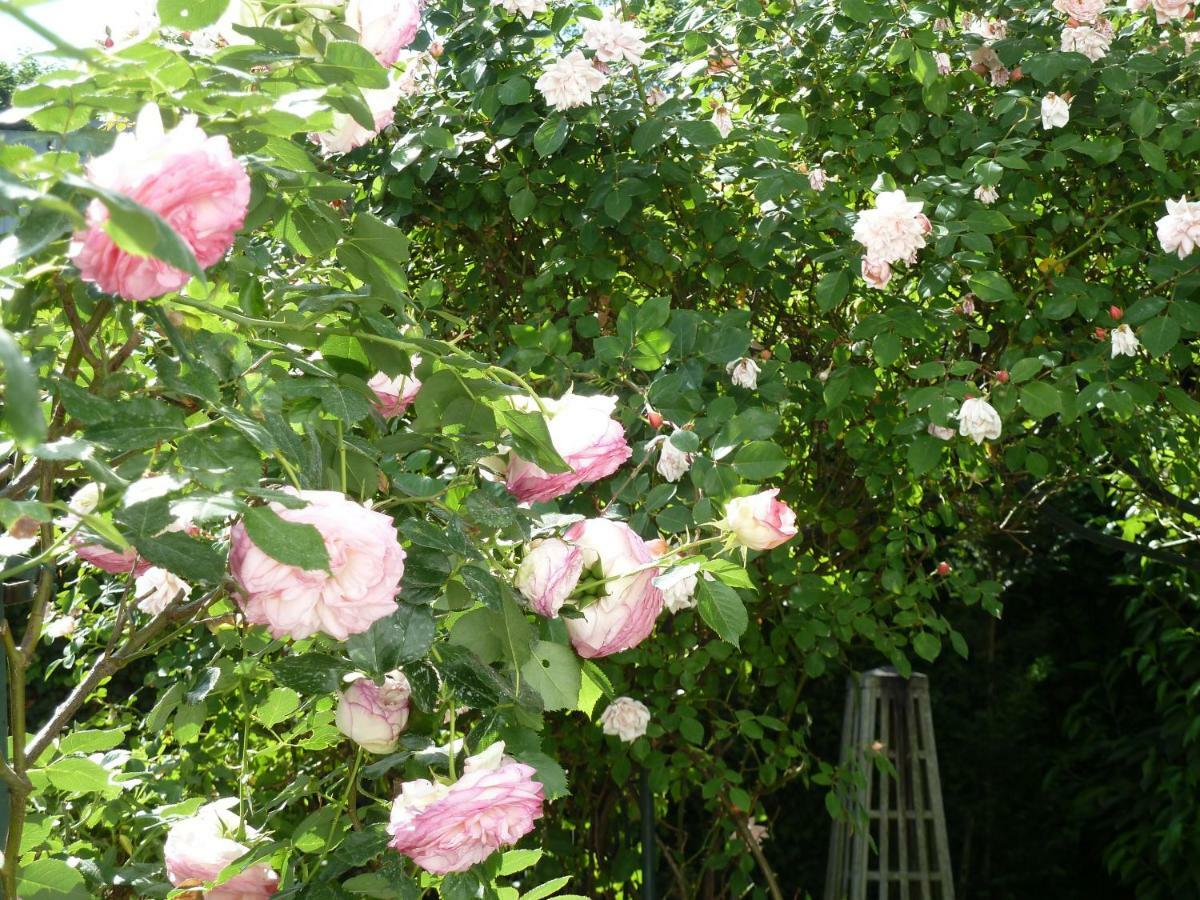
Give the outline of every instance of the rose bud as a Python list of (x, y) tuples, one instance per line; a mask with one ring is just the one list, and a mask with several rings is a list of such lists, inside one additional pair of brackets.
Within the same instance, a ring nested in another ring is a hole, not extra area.
[(939, 576), (947, 576), (953, 570), (947, 561), (943, 561), (938, 563), (936, 571)]
[(1112, 305), (1109, 309), (1110, 317), (1115, 321), (1122, 321), (1124, 313), (1122, 309), (1116, 305)]
[(385, 676), (383, 686), (366, 677), (357, 678), (340, 695), (335, 714), (335, 723), (341, 732), (368, 752), (384, 754), (394, 751), (408, 722), (411, 690), (409, 683), (401, 672), (393, 672)]
[(517, 587), (529, 602), (531, 607), (537, 614), (550, 618), (555, 617), (578, 583), (583, 567), (583, 556), (581, 550), (554, 537), (532, 544), (518, 570)]
[(1001, 369), (996, 372), (995, 375), (997, 381), (1003, 384), (1008, 382), (1010, 377), (1008, 370)]
[(779, 492), (777, 488), (764, 491), (751, 496), (734, 498), (726, 505), (725, 517), (717, 524), (724, 530), (731, 533), (738, 544), (749, 549), (764, 550), (778, 547), (796, 535), (795, 514), (787, 505), (775, 499)]
[(1094, 330), (1094, 337), (1099, 340), (1103, 340), (1107, 338), (1107, 329), (1100, 327), (1096, 327)]
[(648, 405), (645, 408), (647, 421), (656, 430), (662, 427), (664, 420), (663, 415)]

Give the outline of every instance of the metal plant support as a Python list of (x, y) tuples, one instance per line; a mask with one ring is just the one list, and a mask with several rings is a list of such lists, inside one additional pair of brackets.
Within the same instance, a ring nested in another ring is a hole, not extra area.
[[(918, 673), (905, 680), (891, 667), (876, 669), (848, 679), (842, 735), (841, 763), (862, 777), (841, 799), (851, 821), (835, 823), (830, 841), (824, 900), (954, 900), (953, 881), (931, 713), (928, 678)], [(895, 775), (890, 777), (878, 757), (885, 757)]]

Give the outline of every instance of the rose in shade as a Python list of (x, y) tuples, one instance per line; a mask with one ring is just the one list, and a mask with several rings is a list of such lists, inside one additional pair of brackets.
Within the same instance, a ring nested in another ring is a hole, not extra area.
[[(422, 382), (413, 375), (400, 375), (390, 379), (384, 372), (378, 372), (367, 382), (376, 397), (375, 407), (383, 418), (388, 419), (402, 415), (415, 399), (421, 387)], [(414, 370), (420, 363), (420, 356), (411, 359)]]
[(604, 734), (618, 737), (625, 742), (631, 742), (644, 735), (651, 718), (648, 708), (642, 703), (626, 696), (616, 698), (604, 711), (599, 720)]
[(986, 439), (996, 440), (1001, 436), (1002, 422), (996, 410), (987, 401), (980, 398), (967, 398), (958, 412), (959, 426), (959, 435), (972, 438), (978, 445)]
[(271, 509), (285, 521), (313, 525), (322, 536), (329, 559), (330, 570), (304, 569), (277, 561), (253, 543), (241, 520), (231, 528), (230, 570), (239, 587), (241, 607), (250, 623), (267, 625), (273, 637), (305, 638), (320, 631), (340, 640), (369, 629), (372, 623), (395, 612), (405, 558), (392, 518), (347, 499), (343, 494), (327, 491), (290, 491), (309, 505), (293, 510), (273, 502)]
[[(160, 215), (189, 247), (202, 269), (219, 262), (231, 245), (236, 232), (242, 227), (250, 199), (250, 182), (245, 168), (233, 155), (225, 136), (207, 136), (197, 125), (196, 116), (185, 116), (173, 130), (165, 132), (158, 107), (149, 103), (139, 114), (135, 131), (120, 134), (109, 152), (92, 160), (86, 168), (89, 179), (108, 190), (124, 196)], [(84, 281), (96, 283), (103, 291), (132, 300), (144, 300), (178, 290), (193, 276), (154, 257), (138, 256), (121, 249), (104, 228), (109, 218), (108, 208), (100, 199), (93, 199), (87, 209), (87, 228), (75, 234), (68, 253)]]
[(517, 576), (517, 587), (529, 602), (532, 609), (540, 615), (552, 618), (556, 616), (564, 603), (578, 583), (583, 567), (583, 555), (580, 549), (571, 546), (559, 539), (551, 538), (534, 543), (527, 553), (519, 568)]
[(523, 502), (548, 501), (566, 494), (581, 484), (593, 482), (613, 474), (632, 454), (621, 425), (613, 416), (618, 398), (610, 396), (586, 396), (569, 393), (558, 400), (544, 401), (548, 430), (554, 448), (570, 468), (569, 472), (552, 474), (512, 453), (506, 469), (506, 484), (509, 492)]
[(533, 779), (535, 769), (503, 755), (504, 745), (501, 741), (465, 761), (463, 776), (450, 786), (423, 779), (406, 782), (393, 804), (388, 831), (392, 836), (390, 846), (411, 859), (420, 867), (434, 874), (461, 872), (486, 859), (499, 848), (513, 844), (533, 829), (535, 821), (542, 816), (544, 797), (543, 786)]
[[(164, 851), (168, 879), (175, 887), (194, 888), (214, 880), (224, 868), (248, 852), (249, 848), (235, 840), (240, 824), (236, 809), (239, 801), (235, 798), (225, 798), (201, 807), (195, 815), (174, 824), (167, 834)], [(204, 893), (205, 900), (255, 900), (272, 896), (277, 891), (279, 876), (266, 862), (257, 862), (214, 889)], [(259, 836), (256, 830), (246, 825), (245, 833), (248, 840), (256, 840)]]
[(603, 657), (634, 647), (648, 637), (663, 606), (663, 594), (653, 583), (660, 569), (649, 565), (656, 559), (646, 543), (625, 523), (601, 518), (593, 518), (576, 523), (565, 534), (566, 542), (581, 549), (585, 569), (595, 569), (603, 581), (599, 598), (582, 610), (582, 618), (567, 619), (566, 625), (571, 642), (578, 654), (585, 658)]
[(770, 489), (750, 496), (734, 498), (726, 504), (725, 518), (719, 523), (720, 527), (733, 535), (738, 544), (750, 549), (763, 550), (778, 547), (796, 535), (795, 514), (786, 504), (775, 499), (780, 489)]
[(398, 671), (387, 674), (381, 686), (368, 677), (359, 677), (340, 693), (335, 713), (335, 723), (341, 732), (369, 752), (380, 754), (391, 753), (396, 747), (409, 719), (411, 688), (406, 677)]

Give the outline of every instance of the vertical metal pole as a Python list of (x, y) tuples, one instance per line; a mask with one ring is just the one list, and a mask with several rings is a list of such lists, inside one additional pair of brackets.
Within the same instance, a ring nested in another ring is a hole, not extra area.
[(656, 854), (656, 831), (654, 817), (654, 804), (651, 789), (648, 769), (642, 768), (640, 775), (641, 837), (642, 846), (643, 900), (656, 900), (655, 870)]
[[(0, 652), (0, 758), (8, 761), (9, 717), (8, 690), (8, 659), (6, 653)], [(9, 787), (0, 781), (0, 848), (6, 846), (10, 820), (10, 806)], [(0, 617), (6, 617), (5, 604), (7, 590), (6, 586), (0, 588)], [(0, 885), (0, 900), (5, 900), (3, 885)]]

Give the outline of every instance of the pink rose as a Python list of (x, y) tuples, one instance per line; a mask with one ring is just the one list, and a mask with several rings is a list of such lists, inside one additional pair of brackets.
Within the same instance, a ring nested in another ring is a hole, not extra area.
[(359, 43), (373, 55), (385, 67), (391, 67), (400, 56), (401, 50), (412, 42), (420, 25), (421, 7), (418, 0), (348, 0), (345, 16), (346, 23), (359, 34)]
[(1150, 6), (1155, 11), (1157, 23), (1161, 25), (1173, 20), (1186, 18), (1191, 11), (1193, 0), (1150, 0)]
[(931, 230), (931, 224), (926, 216), (922, 214), (923, 201), (909, 201), (902, 190), (879, 192), (874, 207), (859, 212), (852, 231), (854, 239), (865, 247), (865, 257), (871, 264), (892, 263), (901, 260), (915, 260), (917, 251), (925, 246), (925, 237)]
[(151, 563), (141, 558), (135, 549), (131, 546), (122, 551), (113, 550), (100, 544), (86, 543), (77, 535), (72, 541), (74, 551), (79, 558), (111, 574), (132, 574), (136, 576), (142, 575), (152, 567)]
[(403, 90), (403, 85), (400, 80), (394, 80), (388, 87), (379, 89), (363, 89), (361, 93), (373, 117), (374, 129), (367, 129), (347, 113), (337, 111), (333, 113), (333, 124), (329, 131), (311, 134), (310, 138), (316, 141), (325, 155), (343, 154), (364, 145), (394, 121), (395, 109)]
[(377, 685), (371, 678), (359, 677), (340, 693), (335, 715), (335, 723), (341, 732), (370, 753), (385, 754), (395, 750), (409, 719), (411, 688), (405, 676), (399, 672), (392, 672), (385, 677), (383, 685)]
[(780, 546), (798, 533), (795, 524), (795, 513), (785, 504), (775, 499), (780, 489), (770, 489), (751, 496), (734, 498), (727, 503), (725, 517), (719, 524), (725, 530), (731, 533), (739, 544), (750, 549), (765, 550)]
[(861, 262), (861, 273), (863, 278), (872, 289), (884, 290), (892, 277), (892, 270), (890, 264), (886, 262), (871, 262), (865, 255)]
[[(213, 265), (223, 257), (244, 221), (250, 197), (250, 182), (245, 167), (233, 156), (225, 136), (208, 136), (197, 126), (195, 116), (185, 116), (173, 130), (164, 132), (158, 107), (149, 103), (139, 114), (135, 131), (120, 134), (109, 152), (88, 163), (87, 176), (101, 187), (126, 196), (160, 215), (189, 246), (201, 268)], [(105, 292), (133, 300), (145, 300), (177, 290), (187, 283), (191, 275), (155, 258), (134, 255), (120, 249), (103, 228), (110, 214), (102, 201), (95, 198), (87, 208), (87, 228), (73, 237), (68, 253), (85, 281), (94, 282)]]
[(548, 501), (566, 494), (581, 484), (593, 482), (613, 474), (632, 454), (621, 424), (612, 417), (618, 399), (610, 396), (585, 396), (569, 393), (557, 401), (545, 401), (548, 429), (554, 447), (571, 469), (566, 473), (550, 474), (535, 464), (512, 454), (507, 465), (506, 484), (509, 492), (523, 502)]
[[(177, 887), (195, 888), (214, 880), (224, 868), (245, 854), (250, 849), (232, 838), (238, 833), (239, 820), (235, 811), (238, 804), (237, 798), (227, 798), (202, 806), (194, 816), (175, 823), (168, 831), (164, 851), (168, 880)], [(279, 877), (266, 862), (257, 862), (213, 890), (204, 892), (204, 900), (255, 900), (272, 896), (277, 892)], [(247, 826), (245, 830), (248, 839), (256, 840), (259, 832)]]
[(1103, 12), (1106, 6), (1106, 0), (1055, 0), (1052, 7), (1071, 18), (1083, 23), (1090, 23), (1095, 21)]
[[(378, 372), (367, 382), (377, 398), (374, 406), (383, 418), (388, 419), (402, 415), (415, 399), (421, 387), (421, 381), (413, 375), (400, 375), (390, 379), (384, 372)], [(419, 365), (419, 357), (414, 357), (412, 361), (414, 366)]]
[(313, 525), (322, 535), (330, 562), (330, 571), (297, 568), (273, 559), (253, 543), (240, 520), (231, 529), (230, 570), (240, 590), (240, 602), (248, 622), (267, 625), (273, 637), (304, 638), (321, 631), (339, 640), (367, 631), (373, 622), (394, 613), (406, 556), (391, 518), (330, 491), (290, 491), (309, 505), (291, 510), (273, 502), (270, 508), (286, 521)]
[(503, 756), (504, 744), (500, 742), (466, 760), (463, 777), (449, 786), (422, 779), (404, 783), (400, 794), (394, 801), (388, 831), (393, 837), (390, 846), (411, 859), (420, 867), (434, 874), (445, 874), (463, 871), (486, 859), (499, 848), (513, 844), (533, 829), (534, 822), (542, 816), (544, 797), (542, 785), (533, 780), (534, 768)]
[(519, 567), (516, 586), (529, 602), (531, 607), (537, 614), (551, 618), (556, 616), (564, 603), (578, 583), (583, 567), (583, 556), (580, 550), (554, 538), (540, 541), (533, 544)]
[(1177, 254), (1180, 259), (1184, 259), (1200, 246), (1200, 201), (1188, 201), (1185, 195), (1176, 201), (1166, 199), (1166, 215), (1157, 220), (1156, 225), (1159, 242), (1165, 252)]
[(565, 534), (566, 541), (582, 551), (584, 568), (596, 568), (600, 578), (606, 579), (598, 600), (582, 609), (582, 618), (567, 619), (566, 625), (571, 642), (578, 654), (585, 658), (603, 657), (634, 647), (650, 635), (664, 602), (663, 593), (652, 583), (661, 571), (656, 567), (648, 567), (655, 557), (645, 542), (625, 523), (607, 519), (593, 518), (576, 523)]

